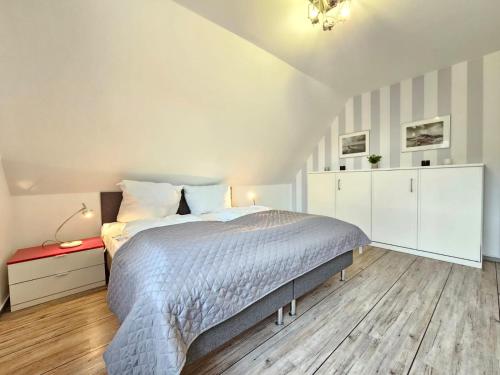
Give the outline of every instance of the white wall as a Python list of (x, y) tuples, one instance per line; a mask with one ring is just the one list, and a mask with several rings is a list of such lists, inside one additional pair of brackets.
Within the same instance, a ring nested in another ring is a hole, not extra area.
[[(444, 159), (449, 158), (456, 164), (485, 162), (485, 181), (483, 254), (495, 258), (500, 258), (500, 74), (500, 51), (475, 59), (458, 63), (423, 75), (385, 86), (379, 89), (350, 98), (340, 113), (334, 120), (324, 136), (305, 160), (302, 168), (296, 175), (296, 179), (292, 186), (294, 208), (307, 211), (307, 192), (306, 179), (308, 171), (321, 170), (321, 166), (329, 166), (333, 169), (338, 169), (339, 164), (346, 163), (348, 169), (369, 168), (365, 158), (350, 158), (339, 160), (338, 135), (366, 129), (370, 130), (370, 152), (382, 155), (381, 167), (418, 166), (422, 159), (430, 159), (432, 165), (443, 164)], [(450, 148), (406, 153), (401, 152), (400, 130), (402, 123), (421, 120), (451, 113), (451, 137)]]
[(67, 223), (60, 234), (61, 240), (72, 240), (96, 236), (100, 234), (100, 206), (99, 193), (76, 193), (74, 194), (54, 194), (22, 196), (13, 196), (12, 200), (13, 214), (15, 226), (13, 231), (15, 235), (13, 239), (13, 244), (15, 248), (21, 248), (35, 246), (42, 244), (45, 240), (49, 240), (53, 239), (54, 233), (58, 226), (68, 217), (80, 208), (82, 203), (84, 203), (95, 212), (91, 218), (85, 218), (80, 214)]
[(487, 55), (484, 60), (484, 120), (483, 143), (483, 160), (486, 164), (485, 183), (484, 231), (483, 232), (483, 241), (484, 253), (495, 258), (500, 259), (500, 51), (493, 54)]
[(13, 250), (12, 241), (14, 225), (12, 225), (11, 204), (11, 199), (4, 175), (2, 163), (2, 158), (0, 155), (0, 308), (2, 307), (8, 295), (8, 286), (6, 262)]
[(291, 184), (282, 184), (278, 185), (247, 185), (233, 186), (232, 191), (232, 201), (234, 206), (246, 206), (254, 204), (249, 199), (248, 194), (251, 193), (255, 194), (255, 201), (256, 205), (261, 205), (270, 207), (275, 209), (290, 210), (292, 209), (291, 193)]
[[(35, 246), (53, 238), (55, 231), (61, 222), (81, 207), (81, 202), (85, 204), (95, 212), (92, 218), (85, 218), (79, 215), (66, 224), (60, 235), (61, 239), (68, 240), (92, 237), (100, 234), (100, 202), (99, 193), (54, 194), (11, 196), (14, 224), (11, 229), (14, 234), (10, 248), (14, 249)], [(232, 186), (233, 206), (247, 206), (252, 204), (248, 199), (247, 194), (251, 191), (256, 194), (256, 204), (263, 205), (278, 209), (291, 210), (291, 185), (286, 183), (281, 185), (264, 185)]]

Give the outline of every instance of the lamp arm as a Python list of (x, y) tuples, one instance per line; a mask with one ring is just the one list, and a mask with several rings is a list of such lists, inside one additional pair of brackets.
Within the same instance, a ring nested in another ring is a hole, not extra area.
[(61, 224), (57, 229), (54, 235), (54, 238), (57, 243), (61, 243), (64, 241), (60, 241), (58, 238), (58, 235), (60, 231), (68, 221), (69, 221), (74, 217), (85, 210), (87, 208), (83, 207), (77, 211), (61, 223)]

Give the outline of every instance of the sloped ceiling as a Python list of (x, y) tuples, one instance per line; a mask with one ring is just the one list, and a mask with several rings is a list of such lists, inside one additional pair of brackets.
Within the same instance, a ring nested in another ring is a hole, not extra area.
[(279, 57), (298, 69), (349, 96), (360, 93), (475, 57), (500, 49), (500, 0), (352, 0), (351, 19), (329, 32), (322, 32), (318, 26), (313, 27), (307, 19), (307, 0), (263, 0), (241, 1), (213, 0), (208, 1), (190, 0), (175, 0), (179, 3), (217, 23)]
[(134, 178), (182, 183), (206, 183), (225, 179), (234, 184), (267, 184), (288, 182), (344, 100), (330, 88), (299, 71), (271, 54), (172, 1), (96, 0), (34, 0), (30, 1), (0, 1), (0, 139), (0, 149), (11, 194), (29, 194), (101, 191), (112, 189), (121, 178)]
[(241, 1), (217, 0), (107, 0), (38, 0), (16, 1), (0, 0), (0, 149), (11, 194), (26, 194), (100, 191), (111, 189), (120, 178), (140, 178), (181, 183), (210, 182), (225, 179), (234, 184), (267, 184), (288, 182), (349, 96), (500, 49), (499, 0), (353, 0), (352, 18), (329, 33), (313, 28), (306, 18), (306, 0), (263, 0)]

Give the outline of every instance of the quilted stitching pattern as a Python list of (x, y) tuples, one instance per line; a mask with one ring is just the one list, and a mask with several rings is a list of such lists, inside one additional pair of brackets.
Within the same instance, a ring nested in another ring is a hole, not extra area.
[(139, 233), (127, 242), (116, 255), (113, 261), (107, 302), (122, 324), (104, 356), (109, 374), (179, 374), (184, 364), (189, 346), (201, 333), (233, 316), (254, 302), (286, 283), (344, 252), (369, 243), (367, 236), (356, 226), (332, 218), (276, 210), (252, 214), (227, 222), (195, 222), (150, 229)]

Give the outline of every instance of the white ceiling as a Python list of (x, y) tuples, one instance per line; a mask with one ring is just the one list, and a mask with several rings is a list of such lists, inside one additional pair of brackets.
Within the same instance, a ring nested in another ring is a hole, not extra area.
[(102, 191), (116, 188), (115, 184), (122, 178), (129, 178), (178, 183), (204, 183), (225, 180), (233, 184), (268, 184), (289, 182), (344, 101), (331, 88), (313, 79), (262, 49), (172, 1), (100, 0), (44, 0), (0, 1), (0, 149), (11, 194), (31, 194)]
[(262, 0), (240, 1), (216, 0), (205, 1), (195, 0), (175, 0), (179, 3), (263, 48), (305, 73), (349, 96), (373, 89), (500, 49), (500, 1), (496, 0), (352, 0), (352, 10), (350, 20), (329, 32), (323, 32), (319, 26), (313, 27), (307, 19), (306, 0)]

